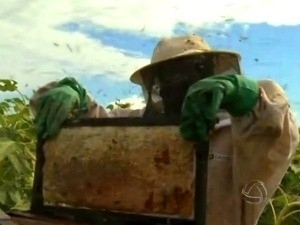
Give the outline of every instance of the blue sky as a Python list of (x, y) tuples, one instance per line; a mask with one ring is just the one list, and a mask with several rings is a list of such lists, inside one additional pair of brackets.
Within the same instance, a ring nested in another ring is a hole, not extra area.
[[(130, 83), (129, 78), (132, 72), (149, 63), (153, 49), (160, 38), (168, 36), (186, 35), (193, 33), (203, 36), (213, 48), (231, 50), (238, 52), (242, 55), (242, 66), (247, 76), (256, 79), (272, 79), (284, 87), (291, 101), (291, 105), (296, 112), (300, 122), (300, 105), (299, 76), (300, 62), (298, 58), (300, 34), (300, 15), (295, 8), (291, 0), (247, 0), (243, 1), (235, 0), (211, 0), (205, 4), (206, 10), (199, 12), (201, 2), (193, 0), (180, 1), (176, 0), (172, 1), (164, 0), (150, 2), (145, 0), (90, 1), (63, 0), (50, 2), (34, 0), (29, 4), (27, 0), (13, 0), (0, 9), (0, 26), (2, 30), (0, 38), (0, 73), (3, 78), (11, 78), (17, 80), (21, 91), (27, 95), (31, 95), (31, 90), (53, 80), (61, 79), (66, 76), (73, 76), (80, 81), (99, 103), (106, 105), (117, 99), (134, 102), (137, 107), (141, 107), (141, 92), (139, 87)], [(4, 93), (0, 98), (10, 97), (9, 93)], [(264, 11), (268, 7), (268, 14)]]

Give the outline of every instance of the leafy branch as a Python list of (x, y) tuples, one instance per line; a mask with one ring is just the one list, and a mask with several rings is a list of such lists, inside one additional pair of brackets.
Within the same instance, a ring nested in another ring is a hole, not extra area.
[(1, 179), (0, 184), (0, 207), (4, 209), (27, 209), (29, 205), (33, 180), (35, 157), (34, 153), (36, 140), (35, 130), (32, 117), (28, 105), (28, 99), (19, 92), (17, 86), (17, 82), (12, 80), (8, 80), (0, 79), (0, 92), (15, 92), (19, 94), (19, 98), (6, 99), (0, 103), (0, 175)]

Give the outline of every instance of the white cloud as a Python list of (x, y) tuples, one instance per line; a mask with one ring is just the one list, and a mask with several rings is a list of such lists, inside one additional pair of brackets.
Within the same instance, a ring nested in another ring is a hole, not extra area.
[[(19, 83), (24, 84), (29, 82), (37, 84), (41, 84), (53, 79), (61, 78), (69, 74), (76, 76), (85, 73), (92, 75), (101, 73), (105, 74), (109, 74), (115, 79), (127, 79), (132, 72), (148, 62), (148, 59), (140, 59), (129, 57), (125, 55), (117, 49), (88, 39), (80, 34), (70, 34), (61, 32), (45, 27), (36, 27), (24, 32), (23, 27), (6, 23), (2, 21), (0, 24), (3, 32), (0, 37), (0, 43), (2, 43), (0, 54), (0, 74), (16, 79)], [(55, 43), (60, 46), (55, 46)]]
[[(1, 31), (0, 40), (0, 75), (17, 79), (22, 86), (29, 82), (32, 88), (54, 79), (58, 79), (66, 76), (66, 72), (71, 75), (77, 77), (83, 73), (91, 75), (102, 73), (108, 74), (114, 79), (127, 79), (134, 70), (149, 62), (146, 58), (138, 59), (124, 55), (120, 50), (104, 45), (77, 33), (68, 34), (54, 29), (54, 27), (70, 21), (90, 20), (95, 23), (105, 27), (126, 30), (134, 32), (142, 32), (159, 37), (172, 35), (172, 31), (176, 23), (183, 22), (190, 25), (186, 33), (193, 32), (194, 27), (209, 26), (215, 22), (220, 22), (226, 19), (231, 18), (241, 22), (267, 22), (273, 25), (290, 24), (298, 24), (300, 20), (300, 15), (297, 8), (291, 0), (280, 1), (276, 0), (213, 0), (202, 2), (198, 0), (158, 0), (154, 1), (142, 0), (87, 0), (83, 1), (69, 0), (37, 1), (17, 0), (11, 0), (6, 4), (2, 4), (0, 11), (0, 27)], [(60, 45), (55, 47), (54, 43)], [(223, 28), (228, 28), (228, 25)]]
[[(117, 0), (113, 1), (107, 0), (95, 1), (95, 0), (76, 2), (69, 0), (67, 5), (71, 6), (67, 12), (72, 13), (72, 17), (76, 19), (84, 19), (88, 18), (109, 28), (126, 29), (140, 31), (143, 27), (145, 31), (157, 36), (166, 35), (171, 35), (174, 25), (178, 22), (184, 22), (197, 27), (209, 23), (221, 22), (227, 19), (235, 19), (236, 21), (250, 23), (266, 22), (273, 25), (288, 25), (299, 24), (300, 18), (297, 8), (292, 0), (220, 0), (212, 0), (203, 2), (198, 0), (158, 0), (154, 1), (140, 0)], [(60, 7), (57, 5), (52, 8)]]

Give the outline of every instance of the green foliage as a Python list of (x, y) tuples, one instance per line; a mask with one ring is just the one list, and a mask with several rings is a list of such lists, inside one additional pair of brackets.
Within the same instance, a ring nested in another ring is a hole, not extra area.
[(9, 91), (12, 92), (17, 90), (17, 82), (13, 80), (4, 79), (0, 79), (0, 91), (5, 92)]
[(293, 158), (293, 161), (282, 181), (280, 187), (276, 192), (272, 199), (271, 198), (270, 204), (266, 207), (264, 212), (260, 219), (259, 225), (296, 225), (300, 224), (300, 147), (299, 145), (295, 155)]
[[(34, 151), (35, 151), (36, 136), (33, 121), (27, 104), (28, 99), (17, 91), (17, 81), (7, 80), (0, 80), (0, 92), (15, 92), (19, 93), (20, 98), (7, 99), (0, 103), (0, 195), (0, 208), (5, 209), (27, 209), (30, 203), (35, 157)], [(259, 221), (259, 225), (296, 225), (300, 224), (300, 145), (293, 161), (293, 162), (281, 183), (281, 185), (268, 205)], [(111, 110), (117, 107), (124, 108), (130, 108), (132, 104), (126, 103), (121, 103), (119, 99), (113, 104), (106, 107)]]
[[(0, 103), (0, 178), (1, 176), (0, 185), (0, 207), (4, 209), (24, 209), (28, 208), (32, 185), (35, 159), (35, 154), (34, 154), (36, 138), (32, 117), (31, 117), (26, 97), (19, 93), (19, 98), (6, 99)], [(0, 80), (0, 92), (18, 92), (17, 87), (17, 82), (10, 80)]]

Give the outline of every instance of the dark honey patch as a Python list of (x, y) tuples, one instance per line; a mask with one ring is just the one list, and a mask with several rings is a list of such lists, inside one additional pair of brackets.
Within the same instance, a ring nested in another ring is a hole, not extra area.
[(186, 190), (181, 189), (183, 188), (178, 187), (174, 187), (173, 192), (174, 199), (176, 204), (176, 211), (177, 213), (180, 212), (181, 209), (186, 205), (188, 198), (190, 195), (190, 191)]
[(160, 164), (169, 165), (171, 160), (170, 161), (169, 149), (165, 149), (165, 150), (161, 152), (162, 153), (156, 155), (154, 158), (154, 162), (159, 165)]
[(63, 190), (62, 192), (61, 190), (61, 195), (64, 196), (68, 196), (68, 192)]
[(92, 184), (88, 181), (85, 182), (85, 186), (87, 189), (91, 189), (92, 188)]
[(101, 189), (97, 189), (96, 193), (99, 195), (103, 194), (102, 193), (102, 190)]
[(73, 156), (71, 158), (72, 161), (77, 161), (79, 159), (77, 157)]
[(145, 210), (148, 212), (154, 211), (153, 210), (153, 193), (152, 191), (149, 195), (148, 199), (145, 201), (144, 206)]
[(121, 201), (113, 201), (115, 202), (112, 204), (117, 205), (121, 204)]

